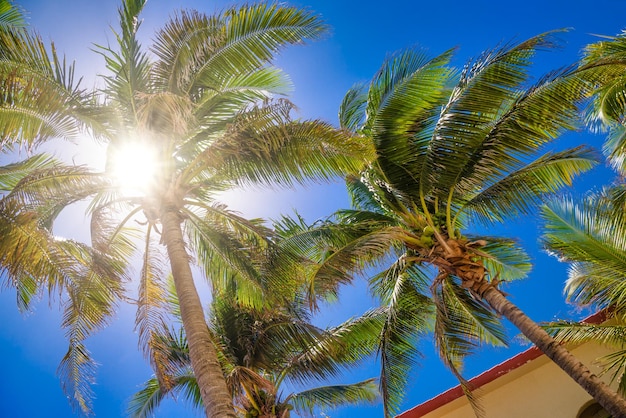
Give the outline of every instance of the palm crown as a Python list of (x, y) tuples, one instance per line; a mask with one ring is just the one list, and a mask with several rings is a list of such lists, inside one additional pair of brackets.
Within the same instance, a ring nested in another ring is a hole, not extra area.
[[(341, 374), (341, 368), (356, 364), (375, 349), (375, 335), (379, 330), (384, 316), (381, 310), (374, 310), (360, 318), (348, 321), (331, 329), (323, 330), (311, 324), (308, 312), (297, 292), (270, 307), (256, 308), (243, 306), (227, 293), (222, 293), (211, 304), (209, 325), (214, 343), (218, 350), (223, 371), (239, 415), (247, 417), (289, 417), (291, 409), (298, 413), (313, 414), (314, 408), (325, 409), (344, 404), (372, 401), (378, 397), (373, 378), (353, 384), (325, 385), (288, 393), (287, 388), (310, 386)], [(171, 392), (182, 394), (198, 406), (202, 403), (196, 382), (191, 371), (186, 338), (171, 329), (164, 329), (160, 336), (163, 346), (162, 363), (173, 383), (169, 386), (155, 377), (146, 382), (143, 389), (134, 396), (128, 409), (134, 416), (150, 416), (164, 397)], [(169, 307), (174, 313), (178, 310), (176, 297), (168, 297)]]

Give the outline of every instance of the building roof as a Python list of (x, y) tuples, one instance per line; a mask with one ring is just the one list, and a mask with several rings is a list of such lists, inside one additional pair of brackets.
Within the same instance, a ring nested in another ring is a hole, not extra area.
[[(489, 383), (531, 361), (543, 355), (541, 351), (533, 346), (469, 380), (469, 387), (475, 390), (488, 383)], [(400, 414), (395, 418), (419, 418), (465, 395), (464, 394), (462, 387), (458, 385), (434, 397), (415, 407)], [(601, 311), (584, 319), (582, 322), (594, 324), (598, 324), (607, 320), (607, 311)]]

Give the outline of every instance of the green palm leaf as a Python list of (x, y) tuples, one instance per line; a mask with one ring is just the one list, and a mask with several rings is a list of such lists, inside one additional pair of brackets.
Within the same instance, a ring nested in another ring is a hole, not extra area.
[[(90, 255), (88, 250), (83, 246), (75, 244), (69, 241), (65, 241), (63, 246), (65, 251), (71, 254), (75, 261), (71, 267), (77, 270), (70, 272), (66, 278), (64, 287), (68, 294), (64, 307), (62, 326), (67, 329), (66, 336), (69, 342), (68, 351), (60, 363), (58, 371), (63, 383), (63, 388), (73, 406), (81, 409), (83, 413), (89, 414), (91, 410), (92, 391), (90, 387), (94, 380), (96, 363), (92, 359), (83, 343), (87, 337), (106, 326), (113, 317), (117, 308), (116, 304), (122, 296), (122, 285), (125, 278), (124, 271), (116, 260), (112, 260), (101, 256)], [(97, 263), (98, 267), (92, 267)]]
[[(351, 138), (327, 124), (317, 121), (291, 121), (289, 114), (293, 106), (284, 100), (267, 105), (251, 109), (239, 114), (221, 141), (214, 144), (197, 157), (202, 165), (193, 163), (189, 166), (194, 169), (211, 170), (218, 166), (222, 174), (239, 185), (259, 185), (266, 186), (271, 184), (290, 186), (295, 182), (302, 183), (310, 179), (330, 180), (343, 173), (358, 170), (366, 159), (370, 152), (363, 142)], [(361, 159), (354, 159), (354, 155), (360, 155)], [(193, 178), (188, 173), (184, 177)]]
[(14, 189), (21, 180), (33, 171), (48, 169), (57, 164), (57, 162), (50, 156), (43, 154), (39, 154), (22, 161), (5, 165), (0, 167), (0, 191), (8, 192)]
[(378, 399), (378, 392), (376, 383), (374, 379), (369, 379), (364, 381), (348, 385), (334, 385), (315, 388), (290, 395), (286, 400), (293, 404), (294, 410), (298, 412), (312, 415), (317, 408), (322, 409), (333, 408), (348, 404), (354, 404), (367, 402), (372, 403)]
[(624, 217), (610, 217), (613, 211), (611, 201), (604, 200), (599, 196), (591, 196), (576, 205), (571, 199), (552, 200), (542, 208), (542, 216), (546, 223), (543, 239), (546, 246), (562, 258), (574, 262), (570, 269), (569, 278), (566, 285), (567, 296), (580, 304), (594, 304), (601, 308), (611, 306), (620, 311), (626, 307), (624, 276), (626, 269), (626, 239)]
[[(301, 384), (310, 384), (314, 380), (319, 380), (339, 376), (344, 369), (355, 366), (374, 353), (377, 347), (377, 337), (380, 333), (386, 317), (384, 311), (380, 309), (376, 309), (367, 312), (359, 317), (350, 319), (335, 327), (325, 330), (315, 329), (306, 340), (300, 341), (296, 348), (296, 355), (291, 358), (289, 364), (283, 370), (278, 378), (278, 382), (285, 378)], [(293, 334), (289, 340), (293, 340), (299, 334)], [(301, 331), (300, 336), (307, 335)]]
[(41, 38), (26, 31), (15, 33), (0, 32), (0, 75), (3, 94), (0, 97), (0, 112), (3, 122), (0, 132), (0, 142), (5, 146), (10, 147), (16, 145), (29, 147), (55, 137), (77, 139), (82, 132), (82, 124), (75, 118), (79, 111), (71, 108), (78, 107), (88, 100), (88, 96), (78, 86), (74, 79), (74, 66), (67, 67), (64, 61), (57, 56), (55, 50), (49, 54)]
[(24, 20), (23, 12), (18, 6), (14, 5), (11, 1), (7, 0), (2, 0), (0, 3), (0, 27), (2, 31), (10, 31), (24, 28), (26, 24)]
[(346, 94), (345, 94), (339, 109), (339, 122), (342, 129), (346, 129), (352, 132), (356, 132), (365, 122), (364, 118), (366, 111), (368, 88), (367, 84), (357, 84), (350, 88)]
[(425, 272), (416, 266), (408, 266), (402, 258), (390, 268), (380, 273), (369, 282), (371, 286), (386, 308), (385, 322), (378, 339), (378, 354), (381, 363), (380, 384), (380, 389), (384, 402), (384, 410), (385, 416), (391, 416), (398, 410), (404, 393), (403, 389), (408, 383), (409, 372), (416, 364), (421, 355), (417, 347), (417, 342), (431, 327), (433, 308), (431, 300), (422, 294), (426, 278)]
[[(128, 414), (135, 418), (143, 418), (152, 417), (157, 409), (160, 403), (170, 392), (161, 387), (157, 379), (154, 378), (147, 381), (144, 385), (142, 389), (133, 396), (127, 409)], [(192, 372), (188, 370), (187, 373), (180, 373), (175, 379), (174, 390), (182, 395), (189, 405), (198, 406), (201, 401), (199, 390)]]
[(24, 211), (31, 210), (36, 212), (40, 218), (41, 223), (51, 228), (56, 218), (63, 209), (97, 193), (102, 193), (111, 189), (111, 184), (108, 178), (85, 167), (61, 164), (52, 160), (34, 170), (30, 170), (27, 176), (22, 177), (14, 186), (4, 200), (13, 204), (20, 205)]
[[(189, 224), (189, 233), (203, 264), (206, 277), (211, 279), (215, 289), (224, 289), (235, 290), (241, 301), (254, 306), (261, 306), (264, 302), (263, 292), (265, 284), (258, 271), (259, 263), (258, 257), (268, 246), (265, 228), (260, 228), (217, 205), (211, 211), (206, 213), (206, 218), (202, 219), (195, 215), (191, 215)], [(246, 235), (239, 235), (233, 234), (233, 226), (243, 232), (244, 223), (248, 230)]]
[(161, 85), (171, 92), (195, 96), (207, 89), (221, 91), (225, 87), (223, 83), (233, 76), (241, 76), (257, 70), (270, 62), (274, 54), (288, 44), (300, 43), (307, 39), (314, 39), (327, 29), (312, 13), (297, 9), (263, 4), (228, 9), (219, 15), (210, 18), (195, 12), (183, 12), (173, 17), (166, 27), (158, 34), (154, 50), (160, 60), (156, 73)]
[(374, 216), (374, 213), (386, 214), (391, 211), (395, 210), (403, 212), (405, 208), (399, 200), (399, 196), (392, 195), (379, 180), (373, 170), (369, 170), (362, 174), (361, 178), (351, 175), (346, 178), (346, 187), (351, 200), (352, 205), (355, 209), (369, 212), (369, 216)]
[(425, 167), (430, 140), (441, 109), (445, 102), (451, 80), (455, 72), (446, 66), (451, 57), (451, 50), (431, 60), (423, 54), (412, 50), (408, 50), (387, 60), (373, 79), (368, 92), (367, 116), (365, 125), (358, 129), (371, 136), (378, 152), (378, 162), (385, 173), (386, 181), (404, 192), (414, 187), (400, 187), (402, 183), (422, 181), (421, 174)]
[(120, 33), (114, 32), (119, 48), (119, 52), (109, 46), (96, 45), (98, 51), (105, 59), (106, 67), (113, 75), (103, 76), (106, 84), (105, 92), (115, 106), (121, 106), (122, 116), (129, 125), (138, 120), (137, 92), (149, 92), (149, 73), (151, 65), (147, 54), (141, 50), (141, 46), (136, 36), (141, 22), (138, 17), (145, 5), (146, 0), (124, 0), (118, 10), (120, 26)]
[[(537, 86), (525, 89), (524, 83), (528, 78), (528, 68), (537, 49), (554, 46), (552, 33), (537, 36), (519, 44), (484, 53), (476, 62), (468, 64), (443, 113), (433, 137), (430, 149), (430, 166), (434, 168), (430, 175), (436, 179), (437, 188), (444, 197), (453, 188), (462, 195), (473, 189), (477, 183), (488, 181), (493, 175), (488, 172), (510, 169), (517, 157), (536, 152), (538, 146), (556, 135), (558, 130), (570, 125), (562, 126), (576, 115), (575, 99), (581, 96), (574, 86), (581, 88), (563, 75), (543, 78)], [(552, 90), (567, 94), (575, 100), (564, 100)], [(550, 112), (550, 118), (537, 117), (537, 111)], [(444, 156), (443, 162), (436, 162)], [(515, 125), (515, 135), (511, 134)]]
[(592, 150), (586, 147), (579, 147), (565, 151), (545, 154), (538, 159), (515, 171), (481, 191), (464, 205), (462, 210), (475, 215), (479, 219), (484, 222), (503, 221), (502, 215), (511, 216), (532, 213), (543, 195), (555, 192), (565, 186), (571, 185), (573, 180), (576, 176), (589, 170), (596, 164), (597, 160)]
[(153, 378), (144, 383), (143, 387), (139, 392), (135, 393), (128, 406), (127, 411), (130, 416), (137, 418), (145, 418), (153, 416), (158, 406), (165, 397), (167, 390), (163, 389), (156, 378)]
[(143, 350), (145, 358), (149, 360), (154, 371), (162, 386), (167, 388), (172, 384), (168, 379), (172, 372), (172, 367), (168, 367), (168, 362), (164, 360), (169, 356), (164, 352), (169, 347), (164, 347), (163, 340), (159, 337), (166, 325), (167, 316), (167, 291), (165, 279), (165, 268), (163, 264), (164, 254), (156, 249), (151, 234), (151, 228), (146, 235), (146, 240), (143, 255), (143, 263), (140, 276), (139, 293), (137, 301), (137, 310), (135, 322), (135, 328), (138, 333), (139, 347)]
[(485, 265), (488, 271), (493, 272), (492, 280), (508, 282), (507, 281), (525, 278), (530, 271), (532, 266), (529, 256), (514, 241), (501, 238), (481, 236), (481, 239), (488, 238), (486, 246), (480, 248), (484, 265)]
[(582, 64), (582, 68), (592, 68), (592, 75), (596, 76), (594, 69), (600, 67), (603, 78), (601, 83), (596, 83), (597, 89), (594, 95), (589, 117), (591, 120), (598, 119), (610, 126), (615, 122), (619, 123), (623, 122), (625, 108), (624, 93), (624, 85), (625, 81), (623, 71), (626, 54), (625, 32), (614, 37), (603, 36), (604, 40), (588, 45), (585, 49), (585, 54)]

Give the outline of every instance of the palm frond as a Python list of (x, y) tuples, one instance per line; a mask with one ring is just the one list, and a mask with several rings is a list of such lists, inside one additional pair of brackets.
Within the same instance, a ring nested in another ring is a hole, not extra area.
[[(124, 278), (124, 271), (119, 271), (119, 263), (104, 256), (94, 257), (85, 246), (76, 244), (69, 241), (64, 241), (62, 246), (65, 252), (71, 254), (74, 261), (71, 267), (77, 271), (70, 271), (66, 278), (64, 287), (68, 295), (64, 307), (62, 326), (66, 329), (66, 333), (69, 343), (69, 348), (59, 367), (58, 372), (62, 380), (63, 388), (73, 406), (79, 408), (87, 415), (91, 413), (92, 392), (90, 385), (94, 383), (95, 371), (95, 365), (83, 343), (88, 337), (108, 324), (116, 311), (116, 303), (122, 298), (122, 285)], [(97, 263), (98, 269), (92, 266)]]
[(324, 410), (349, 405), (355, 405), (361, 403), (374, 403), (379, 397), (376, 383), (374, 379), (369, 379), (364, 381), (347, 385), (334, 385), (315, 388), (290, 395), (287, 400), (294, 406), (294, 410), (302, 414), (313, 416), (315, 410), (320, 409)]
[(380, 201), (380, 197), (372, 188), (370, 182), (366, 182), (364, 178), (358, 178), (352, 174), (346, 177), (346, 187), (351, 200), (352, 206), (354, 209), (368, 212), (373, 212), (384, 213), (386, 209), (383, 202)]
[(339, 109), (339, 122), (342, 129), (345, 129), (351, 132), (356, 132), (365, 124), (368, 85), (364, 84), (357, 84), (350, 88), (343, 99)]
[(611, 373), (610, 379), (611, 383), (617, 381), (619, 393), (623, 396), (626, 394), (626, 350), (622, 349), (602, 357), (598, 359), (603, 369), (603, 374)]
[[(482, 417), (485, 411), (474, 393), (468, 381), (463, 377), (462, 372), (464, 358), (474, 351), (479, 343), (486, 340), (498, 345), (505, 345), (505, 334), (502, 327), (496, 319), (494, 314), (482, 303), (476, 300), (451, 283), (452, 278), (448, 276), (443, 279), (442, 285), (436, 288), (433, 297), (436, 307), (436, 311), (434, 331), (435, 343), (439, 352), (439, 356), (443, 362), (459, 381), (462, 389), (477, 417)], [(469, 312), (469, 316), (465, 315)]]
[(53, 138), (77, 139), (83, 131), (83, 126), (78, 115), (82, 112), (81, 108), (89, 99), (89, 94), (79, 88), (79, 81), (74, 80), (74, 65), (67, 66), (64, 59), (59, 58), (53, 45), (50, 54), (40, 36), (32, 34), (28, 31), (10, 32), (0, 31), (0, 74), (2, 90), (0, 97), (0, 112), (3, 122), (0, 132), (0, 143), (9, 148), (14, 145), (31, 147)]
[(143, 384), (142, 389), (134, 394), (127, 408), (127, 413), (134, 418), (145, 418), (152, 417), (163, 399), (165, 398), (167, 391), (163, 389), (156, 378), (152, 378)]
[(296, 354), (291, 358), (279, 377), (278, 383), (284, 378), (303, 384), (316, 380), (339, 376), (346, 368), (353, 367), (364, 360), (376, 351), (379, 336), (386, 319), (385, 311), (381, 309), (373, 309), (358, 317), (350, 319), (339, 325), (327, 330), (314, 330), (305, 341), (301, 339), (308, 334), (300, 333), (301, 343), (298, 344)]
[(617, 271), (600, 265), (589, 263), (573, 263), (569, 269), (564, 291), (568, 300), (583, 306), (592, 306), (599, 309), (612, 306), (621, 312), (624, 308), (626, 303), (626, 297), (624, 294), (626, 287), (623, 271)]
[(431, 329), (433, 307), (429, 298), (422, 293), (426, 277), (424, 272), (416, 266), (406, 267), (401, 259), (398, 264), (379, 274), (377, 280), (384, 284), (377, 285), (373, 288), (379, 295), (386, 306), (386, 314), (385, 323), (380, 335), (378, 353), (381, 364), (381, 369), (379, 386), (383, 400), (385, 417), (392, 416), (397, 412), (404, 395), (404, 389), (408, 383), (409, 372), (416, 364), (421, 355), (418, 348), (418, 340)]
[(347, 172), (356, 172), (372, 153), (365, 143), (349, 136), (326, 123), (318, 121), (293, 121), (289, 114), (293, 106), (285, 101), (274, 101), (265, 105), (247, 110), (239, 114), (221, 140), (203, 151), (190, 166), (191, 171), (183, 177), (189, 181), (199, 172), (203, 170), (211, 171), (219, 168), (222, 175), (239, 185), (290, 186), (295, 182), (304, 183), (313, 179), (328, 181)]
[(49, 169), (59, 163), (52, 157), (45, 154), (38, 154), (21, 161), (0, 166), (0, 192), (9, 192), (15, 188), (20, 181), (34, 171)]
[(615, 257), (615, 270), (619, 270), (622, 264), (618, 257), (620, 252), (626, 249), (626, 238), (623, 234), (626, 230), (626, 223), (624, 218), (610, 216), (618, 207), (613, 207), (611, 200), (605, 200), (603, 196), (607, 196), (613, 190), (606, 190), (603, 195), (590, 195), (577, 202), (570, 197), (554, 198), (548, 201), (542, 209), (542, 214), (546, 222), (546, 232), (544, 239), (547, 245), (566, 259), (584, 262), (600, 260), (608, 262)]
[(263, 290), (265, 284), (258, 268), (263, 257), (264, 248), (255, 245), (268, 245), (262, 243), (262, 236), (257, 235), (239, 236), (233, 231), (228, 223), (228, 218), (216, 210), (203, 219), (191, 213), (188, 223), (190, 236), (203, 267), (206, 277), (210, 279), (215, 290), (222, 289), (235, 292), (240, 302), (254, 306), (262, 306), (264, 302)]
[[(529, 76), (528, 68), (537, 49), (554, 46), (553, 33), (540, 35), (514, 46), (507, 46), (484, 54), (482, 58), (467, 66), (459, 84), (451, 96), (450, 102), (442, 114), (431, 148), (434, 170), (431, 175), (437, 179), (438, 188), (444, 197), (453, 188), (460, 196), (470, 192), (478, 185), (500, 177), (509, 170), (513, 169), (534, 152), (542, 144), (555, 137), (563, 130), (572, 128), (577, 115), (576, 103), (588, 95), (588, 85), (569, 69), (546, 76), (535, 85), (527, 88), (524, 84)], [(445, 161), (435, 164), (445, 154)]]
[(63, 390), (67, 394), (69, 402), (74, 409), (82, 411), (83, 414), (88, 415), (92, 414), (93, 402), (93, 391), (90, 386), (95, 382), (96, 363), (91, 357), (89, 352), (81, 342), (77, 341), (71, 341), (70, 345), (57, 370), (57, 374), (61, 377)]
[(626, 337), (626, 326), (618, 324), (609, 323), (603, 324), (595, 324), (567, 321), (558, 321), (544, 324), (543, 328), (560, 342), (564, 342), (578, 344), (593, 341), (598, 343), (616, 347), (620, 347)]
[(160, 404), (168, 394), (181, 395), (189, 406), (198, 408), (201, 404), (201, 399), (199, 390), (194, 375), (188, 368), (186, 371), (181, 370), (179, 374), (175, 377), (175, 382), (171, 390), (166, 390), (161, 386), (156, 378), (153, 378), (144, 383), (143, 388), (138, 392), (134, 394), (128, 406), (127, 411), (129, 415), (135, 418), (146, 418), (153, 417)]
[(137, 244), (141, 239), (143, 235), (140, 228), (129, 226), (127, 224), (129, 220), (135, 213), (133, 210), (130, 215), (120, 221), (118, 217), (119, 213), (106, 206), (95, 207), (91, 212), (91, 221), (90, 230), (92, 247), (100, 252), (111, 255), (112, 259), (117, 260), (127, 266), (131, 264), (131, 258), (137, 249)]
[(301, 44), (307, 40), (319, 38), (328, 28), (319, 18), (309, 11), (275, 4), (260, 4), (229, 8), (223, 14), (224, 21), (217, 45), (199, 66), (195, 77), (198, 81), (194, 87), (207, 87), (206, 77), (214, 79), (223, 75), (245, 73), (261, 68), (272, 60), (275, 53), (289, 44)]
[(97, 50), (105, 59), (106, 67), (110, 74), (103, 76), (106, 84), (105, 92), (111, 101), (118, 107), (120, 116), (131, 126), (139, 120), (137, 113), (138, 109), (136, 93), (141, 92), (146, 93), (150, 92), (150, 80), (149, 76), (151, 65), (148, 55), (142, 51), (141, 46), (137, 38), (137, 32), (141, 23), (139, 16), (146, 2), (145, 0), (124, 0), (123, 4), (118, 9), (120, 32), (114, 32), (117, 43), (118, 51), (110, 46), (96, 45)]
[[(380, 167), (377, 163), (373, 163), (361, 171), (359, 182), (363, 184), (359, 187), (366, 187), (372, 195), (371, 198), (376, 201), (371, 203), (378, 206), (373, 212), (382, 212), (391, 217), (402, 216), (412, 212), (415, 214), (416, 206), (419, 197), (413, 195), (415, 188), (399, 186), (390, 183), (386, 173), (382, 172)], [(412, 183), (416, 180), (411, 174), (405, 171), (405, 179), (408, 183)], [(355, 182), (350, 176), (347, 180), (348, 183)], [(352, 186), (347, 185), (349, 192), (351, 192)]]
[(564, 198), (560, 200), (554, 199), (542, 208), (542, 216), (546, 223), (545, 232), (542, 238), (548, 249), (563, 259), (572, 262), (566, 287), (567, 296), (581, 304), (594, 304), (601, 308), (611, 306), (621, 311), (626, 308), (625, 286), (623, 278), (626, 267), (626, 228), (623, 217), (611, 217), (607, 215), (613, 212), (610, 200), (604, 201), (598, 196), (592, 195), (576, 205), (572, 199)]
[[(282, 245), (297, 254), (302, 254), (303, 258), (313, 261), (309, 265), (307, 273), (307, 296), (312, 306), (316, 305), (315, 300), (319, 295), (330, 299), (337, 295), (339, 285), (349, 282), (354, 274), (364, 266), (374, 262), (388, 252), (402, 237), (402, 231), (393, 226), (388, 226), (387, 219), (377, 222), (366, 222), (351, 224), (344, 223), (338, 224), (327, 222), (302, 229), (285, 239)], [(378, 219), (379, 215), (374, 213), (374, 219)]]
[[(626, 58), (625, 38), (626, 32), (621, 33), (613, 37), (603, 37), (604, 39), (586, 46), (581, 68), (586, 78), (591, 78), (597, 88), (594, 94), (591, 108), (588, 115), (591, 120), (599, 120), (604, 124), (611, 126), (615, 123), (620, 124), (624, 119), (625, 104), (624, 87), (624, 58)], [(596, 71), (600, 68), (601, 80), (597, 79)]]
[(415, 193), (417, 183), (427, 188), (428, 178), (421, 175), (426, 171), (426, 159), (435, 126), (442, 107), (445, 103), (450, 83), (455, 76), (454, 71), (447, 66), (453, 51), (448, 51), (432, 59), (420, 51), (408, 50), (387, 59), (374, 77), (370, 85), (366, 110), (366, 124), (361, 131), (371, 136), (377, 149), (378, 163), (384, 171), (387, 181), (394, 187), (408, 194)]
[(312, 13), (294, 8), (268, 4), (260, 4), (231, 8), (212, 18), (196, 12), (182, 12), (174, 16), (157, 36), (154, 52), (160, 60), (156, 72), (161, 85), (171, 92), (198, 97), (206, 90), (222, 90), (224, 81), (234, 75), (239, 76), (253, 72), (270, 63), (275, 53), (286, 45), (302, 43), (307, 39), (315, 39), (326, 30), (325, 25)]
[[(449, 293), (446, 297), (446, 304), (445, 311), (456, 323), (455, 329), (449, 328), (446, 332), (446, 336), (462, 336), (467, 340), (474, 341), (478, 344), (487, 343), (496, 346), (507, 346), (507, 338), (505, 330), (498, 316), (487, 306), (483, 302), (476, 299), (466, 292), (459, 286), (448, 281), (442, 285), (445, 287), (444, 293)], [(469, 352), (461, 352), (459, 357), (466, 356)]]
[(161, 91), (167, 91), (177, 94), (183, 93), (193, 85), (193, 78), (203, 60), (207, 60), (211, 56), (213, 47), (224, 37), (220, 32), (222, 24), (220, 17), (216, 16), (206, 16), (194, 11), (181, 11), (171, 17), (164, 27), (157, 33), (153, 51), (159, 59), (155, 64), (154, 71), (156, 79)]
[(135, 328), (138, 333), (139, 346), (150, 363), (161, 386), (167, 389), (171, 386), (172, 367), (168, 367), (168, 357), (166, 353), (167, 347), (163, 345), (163, 339), (161, 335), (165, 327), (167, 313), (166, 308), (165, 267), (162, 262), (164, 255), (155, 248), (151, 236), (152, 229), (149, 229), (146, 235), (143, 257), (143, 263), (140, 276), (139, 291), (135, 324)]
[(4, 200), (21, 206), (25, 210), (31, 210), (38, 214), (41, 224), (51, 228), (56, 218), (64, 208), (95, 194), (106, 192), (111, 188), (110, 181), (100, 173), (95, 172), (84, 166), (65, 165), (51, 160), (41, 165), (37, 170), (32, 170), (17, 183), (13, 187)]
[(505, 282), (525, 278), (532, 268), (532, 264), (529, 257), (519, 245), (515, 241), (501, 238), (480, 236), (480, 239), (487, 240), (487, 245), (480, 248), (480, 255), (484, 265), (489, 273), (491, 279)]
[(618, 380), (618, 388), (621, 394), (625, 394), (626, 384), (624, 380), (624, 371), (626, 368), (626, 351), (623, 350), (623, 342), (626, 337), (626, 326), (619, 324), (610, 323), (600, 324), (594, 324), (565, 321), (559, 321), (545, 324), (543, 328), (555, 338), (558, 342), (578, 344), (591, 341), (612, 347), (617, 350), (596, 360), (601, 364), (604, 373), (614, 372), (611, 377), (611, 382)]
[(603, 152), (607, 157), (610, 164), (620, 175), (626, 174), (626, 127), (619, 124), (613, 124), (603, 146)]
[(70, 251), (74, 242), (59, 240), (47, 230), (40, 228), (39, 220), (34, 212), (26, 211), (17, 211), (14, 206), (7, 205), (4, 201), (0, 208), (0, 230), (2, 238), (0, 242), (0, 267), (4, 274), (7, 285), (16, 288), (18, 299), (18, 307), (22, 310), (28, 309), (31, 299), (39, 295), (41, 290), (46, 287), (51, 294), (61, 294), (71, 274), (78, 274), (81, 268), (78, 264), (82, 264), (86, 262), (84, 258), (75, 258), (85, 256), (84, 253)]
[(279, 95), (285, 95), (291, 90), (285, 80), (286, 76), (279, 68), (269, 67), (260, 69), (250, 74), (234, 75), (223, 81), (222, 90), (209, 90), (203, 93), (203, 97), (195, 102), (194, 113), (194, 119), (197, 125), (195, 128), (197, 132), (187, 140), (186, 146), (200, 144), (204, 141), (211, 141), (216, 132), (224, 132), (233, 121), (236, 115), (253, 103), (258, 103), (268, 99), (270, 94)]
[(0, 0), (0, 31), (6, 32), (24, 28), (26, 24), (24, 17), (24, 13), (22, 9), (18, 6), (14, 5), (10, 0)]
[(518, 170), (511, 172), (503, 178), (483, 189), (462, 206), (460, 210), (464, 211), (485, 223), (500, 221), (507, 217), (534, 213), (536, 206), (546, 194), (554, 193), (565, 186), (571, 185), (573, 180), (576, 176), (589, 170), (595, 166), (597, 159), (594, 152), (589, 148), (581, 146), (573, 149), (552, 153), (548, 153)]
[[(451, 57), (452, 51), (447, 51), (434, 58), (430, 58), (423, 52), (409, 49), (387, 59), (373, 79), (369, 87), (366, 113), (368, 117), (366, 130), (373, 130), (374, 134), (379, 131), (387, 135), (399, 134), (406, 135), (420, 118), (429, 114), (431, 108), (439, 106), (445, 94), (445, 88), (453, 72), (446, 67)], [(385, 150), (392, 144), (386, 143), (376, 143)], [(391, 126), (394, 119), (398, 126)]]

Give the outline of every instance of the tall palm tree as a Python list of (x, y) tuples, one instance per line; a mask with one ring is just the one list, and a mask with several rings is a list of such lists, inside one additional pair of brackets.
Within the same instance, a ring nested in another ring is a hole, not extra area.
[[(70, 348), (61, 368), (74, 404), (89, 411), (89, 373), (95, 367), (82, 343), (86, 336), (105, 324), (128, 281), (127, 268), (137, 247), (143, 252), (139, 287), (137, 325), (141, 344), (159, 373), (154, 347), (162, 318), (156, 313), (163, 302), (163, 279), (170, 269), (180, 301), (182, 322), (189, 345), (189, 356), (208, 417), (234, 416), (233, 407), (194, 282), (191, 255), (197, 258), (201, 273), (217, 288), (236, 282), (237, 296), (242, 304), (263, 305), (264, 280), (249, 247), (260, 253), (272, 250), (271, 234), (259, 221), (249, 221), (228, 210), (218, 199), (219, 192), (241, 186), (278, 184), (284, 186), (310, 179), (328, 179), (359, 167), (369, 150), (324, 122), (292, 120), (290, 102), (272, 98), (288, 91), (289, 84), (284, 74), (270, 63), (275, 53), (285, 46), (316, 38), (327, 29), (314, 14), (286, 6), (262, 4), (230, 8), (211, 17), (195, 11), (178, 11), (156, 35), (150, 56), (136, 37), (145, 0), (124, 0), (119, 10), (120, 30), (114, 34), (118, 45), (97, 47), (108, 69), (102, 90), (82, 90), (72, 68), (30, 31), (1, 32), (0, 77), (4, 93), (0, 99), (1, 139), (14, 144), (35, 144), (56, 137), (79, 141), (87, 134), (107, 145), (106, 171), (54, 162), (24, 174), (1, 201), (7, 219), (26, 219), (52, 243), (61, 242), (51, 234), (57, 214), (74, 202), (90, 198), (91, 247), (66, 250), (75, 258), (85, 258), (75, 266), (40, 249), (49, 269), (57, 262), (81, 277), (82, 294), (69, 293), (64, 323), (69, 328)], [(156, 173), (146, 187), (128, 188), (116, 173), (116, 154), (129, 145), (142, 145), (131, 165), (154, 153)], [(28, 266), (10, 277), (17, 287), (34, 293), (30, 278), (54, 280), (52, 270), (30, 268), (27, 248), (4, 265), (10, 273), (13, 265)], [(82, 299), (94, 289), (90, 305)], [(38, 246), (38, 240), (29, 240), (24, 245)], [(3, 235), (8, 246), (13, 235)], [(95, 290), (108, 290), (110, 294), (100, 295)], [(163, 243), (165, 255), (157, 246)]]
[[(375, 381), (371, 379), (352, 384), (326, 385), (285, 394), (286, 383), (310, 386), (325, 378), (339, 376), (342, 368), (353, 366), (375, 350), (376, 335), (382, 325), (384, 316), (382, 310), (377, 310), (328, 330), (323, 330), (310, 323), (310, 314), (299, 298), (284, 299), (266, 308), (243, 307), (230, 295), (223, 293), (212, 302), (209, 326), (239, 417), (289, 418), (291, 410), (311, 416), (315, 408), (330, 408), (343, 405), (374, 401), (378, 396)], [(190, 367), (188, 345), (185, 336), (171, 329), (164, 329), (160, 336), (164, 353), (162, 362), (172, 383), (168, 385), (155, 376), (134, 396), (129, 407), (131, 415), (137, 417), (152, 416), (162, 399), (169, 394), (181, 394), (198, 406), (202, 405), (197, 384)], [(174, 312), (179, 311), (175, 296), (168, 299)]]
[(406, 382), (410, 359), (417, 355), (414, 343), (420, 329), (434, 312), (435, 342), (444, 361), (458, 376), (461, 359), (479, 342), (505, 344), (505, 335), (496, 316), (505, 317), (615, 416), (626, 416), (626, 403), (505, 297), (499, 283), (525, 276), (530, 266), (527, 255), (511, 240), (467, 233), (474, 225), (492, 225), (515, 216), (532, 214), (543, 196), (571, 183), (576, 175), (594, 166), (595, 158), (589, 148), (581, 147), (539, 155), (540, 149), (566, 130), (576, 126), (578, 102), (588, 96), (593, 69), (587, 67), (587, 78), (573, 68), (555, 72), (530, 85), (528, 69), (536, 49), (552, 46), (553, 34), (544, 34), (518, 44), (491, 50), (466, 65), (460, 74), (449, 67), (450, 51), (431, 59), (414, 49), (389, 57), (368, 85), (356, 86), (346, 94), (339, 116), (342, 127), (372, 141), (378, 156), (360, 175), (347, 178), (354, 209), (340, 211), (325, 222), (318, 223), (294, 236), (294, 248), (308, 248), (320, 264), (310, 283), (359, 271), (368, 266), (384, 266), (383, 270), (370, 279), (370, 286), (391, 314), (380, 340), (381, 386), (388, 416), (398, 405), (398, 396)]

